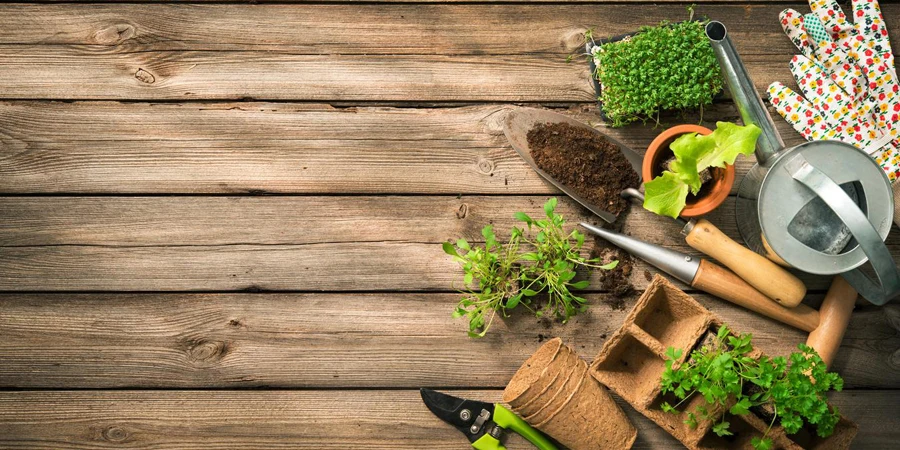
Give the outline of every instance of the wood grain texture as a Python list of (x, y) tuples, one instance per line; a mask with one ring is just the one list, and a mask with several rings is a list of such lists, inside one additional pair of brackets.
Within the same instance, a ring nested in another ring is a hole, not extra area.
[[(0, 197), (0, 247), (71, 245), (117, 247), (196, 246), (232, 245), (241, 243), (258, 245), (396, 242), (438, 243), (464, 238), (472, 242), (483, 242), (481, 229), (491, 223), (499, 237), (506, 237), (513, 226), (522, 226), (513, 216), (520, 211), (535, 217), (544, 216), (543, 205), (551, 195), (469, 196), (336, 196), (172, 196), (136, 197), (30, 196)], [(685, 252), (692, 252), (676, 222), (635, 206), (619, 220), (626, 231), (634, 237)], [(605, 223), (568, 197), (558, 196), (559, 202), (556, 211), (565, 217), (569, 229), (579, 222)], [(740, 239), (734, 217), (735, 202), (730, 201), (708, 215), (710, 221), (720, 223), (722, 232), (734, 238)]]
[[(640, 14), (634, 14), (634, 5), (508, 5), (486, 4), (449, 5), (379, 5), (375, 4), (294, 6), (290, 5), (148, 5), (138, 4), (65, 6), (57, 5), (13, 4), (0, 6), (0, 44), (19, 44), (101, 46), (124, 52), (130, 50), (153, 51), (186, 50), (202, 51), (245, 50), (302, 54), (407, 54), (498, 55), (579, 52), (583, 49), (583, 33), (591, 27), (596, 38), (619, 35), (665, 20), (687, 19), (688, 14), (681, 5), (642, 5)], [(697, 14), (709, 14), (733, 27), (732, 36), (745, 54), (790, 54), (796, 50), (784, 35), (776, 17), (785, 5), (762, 5), (750, 8), (738, 5), (697, 6)], [(894, 6), (886, 4), (885, 15), (890, 16)], [(398, 30), (406, 38), (398, 40)]]
[[(105, 48), (29, 45), (0, 45), (0, 92), (3, 99), (89, 99), (144, 100), (251, 99), (319, 101), (337, 100), (348, 101), (589, 101), (593, 98), (585, 64), (566, 64), (565, 54), (549, 57), (523, 55), (507, 56), (385, 55), (299, 55), (244, 51), (205, 52), (201, 51), (111, 52)], [(787, 69), (767, 70), (786, 58), (772, 56), (753, 63), (751, 67), (765, 71), (757, 78), (773, 81), (776, 73), (786, 79)]]
[[(526, 165), (509, 146), (502, 130), (502, 118), (511, 107), (499, 105), (434, 108), (356, 107), (337, 108), (326, 105), (286, 103), (218, 103), (158, 104), (103, 102), (0, 102), (0, 193), (292, 193), (543, 194), (557, 192)], [(662, 129), (642, 124), (614, 129), (601, 125), (593, 104), (560, 110), (594, 126), (641, 153)], [(705, 112), (705, 123), (713, 127), (716, 120), (736, 121), (739, 113), (728, 103)], [(776, 123), (788, 144), (803, 140), (781, 119)], [(753, 165), (752, 158), (739, 158), (737, 167), (739, 178)], [(698, 119), (670, 117), (668, 123)]]
[[(455, 392), (467, 397), (499, 401), (502, 387), (542, 340), (558, 334), (589, 360), (621, 322), (635, 298), (618, 303), (602, 292), (588, 294), (592, 308), (566, 325), (542, 323), (520, 311), (501, 322), (481, 341), (466, 338), (464, 321), (451, 318), (461, 271), (440, 250), (439, 242), (460, 237), (477, 241), (486, 222), (508, 230), (515, 210), (539, 214), (543, 200), (558, 193), (532, 172), (507, 145), (499, 122), (510, 106), (475, 102), (546, 104), (585, 121), (598, 122), (584, 62), (564, 59), (579, 48), (584, 30), (598, 24), (596, 35), (613, 35), (684, 14), (683, 5), (576, 4), (527, 4), (398, 4), (338, 0), (329, 4), (211, 5), (189, 4), (103, 4), (0, 4), (0, 100), (0, 132), (0, 389), (0, 448), (311, 448), (464, 448), (465, 437), (430, 414), (419, 400), (418, 385), (481, 390)], [(849, 390), (832, 396), (841, 411), (861, 424), (855, 448), (888, 449), (900, 439), (896, 406), (900, 390), (900, 308), (857, 307), (832, 368), (844, 375)], [(759, 89), (775, 80), (790, 81), (787, 61), (794, 52), (777, 23), (777, 13), (787, 5), (805, 11), (806, 4), (761, 4), (748, 0), (735, 5), (702, 5), (697, 9), (727, 23)], [(753, 332), (755, 345), (772, 355), (788, 353), (806, 334), (706, 295), (697, 299), (741, 331)], [(624, 219), (626, 232), (650, 241), (690, 252), (674, 224), (642, 210)], [(625, 405), (640, 434), (635, 448), (682, 448), (672, 438)], [(613, 130), (597, 126), (640, 152), (661, 129), (639, 125)], [(708, 218), (735, 237), (733, 199)], [(731, 103), (719, 103), (705, 113), (705, 124), (739, 117)], [(900, 36), (900, 6), (882, 1), (889, 31)], [(313, 292), (130, 293), (113, 291), (221, 291), (271, 289)], [(565, 199), (559, 209), (573, 222), (591, 217)], [(644, 287), (646, 265), (638, 262), (631, 276), (638, 288)], [(828, 278), (802, 278), (815, 291), (828, 287)], [(775, 120), (789, 144), (800, 140), (785, 123)], [(510, 450), (534, 448), (514, 435), (506, 442)], [(697, 116), (666, 117), (664, 123), (698, 122)], [(818, 307), (824, 294), (814, 291), (805, 302)], [(82, 196), (78, 194), (161, 195), (144, 197)], [(888, 241), (893, 254), (900, 255), (900, 237)], [(746, 158), (738, 166), (740, 177), (753, 163)]]
[[(544, 338), (560, 336), (587, 359), (592, 359), (608, 336), (618, 329), (637, 297), (617, 301), (608, 295), (590, 294), (590, 309), (564, 325), (539, 321), (520, 308), (507, 320), (496, 320), (485, 339), (467, 338), (465, 322), (451, 317), (459, 294), (123, 294), (54, 294), (4, 294), (0, 299), (0, 386), (15, 388), (237, 388), (260, 387), (325, 388), (447, 386), (452, 387), (503, 387)], [(884, 308), (862, 307), (854, 313), (832, 369), (844, 376), (848, 388), (894, 388), (900, 384), (900, 330), (895, 319), (900, 313), (896, 304)], [(739, 331), (754, 333), (754, 345), (772, 355), (787, 355), (808, 337), (804, 333), (707, 295), (694, 295), (703, 304)], [(811, 302), (821, 302), (822, 294), (814, 294)]]
[[(69, 449), (133, 448), (152, 449), (175, 448), (215, 449), (250, 448), (335, 449), (462, 449), (469, 444), (460, 432), (434, 416), (424, 405), (417, 390), (388, 391), (182, 391), (0, 392), (0, 444), (5, 448), (27, 449), (38, 448)], [(891, 449), (900, 437), (900, 421), (896, 413), (899, 391), (850, 391), (835, 394), (831, 400), (844, 414), (860, 423), (860, 431), (854, 442), (854, 449)], [(634, 449), (679, 449), (683, 447), (656, 425), (619, 401), (639, 433)], [(448, 391), (455, 396), (498, 402), (502, 394), (500, 390)], [(527, 450), (535, 447), (510, 431), (506, 444), (510, 450)]]
[[(195, 291), (267, 290), (331, 291), (447, 291), (462, 281), (459, 267), (442, 250), (439, 243), (464, 237), (478, 242), (481, 228), (492, 221), (501, 237), (514, 225), (513, 214), (519, 210), (540, 217), (545, 197), (333, 197), (158, 197), (142, 198), (14, 197), (0, 198), (0, 209), (8, 219), (0, 228), (0, 290)], [(686, 245), (675, 223), (634, 207), (632, 217), (625, 218), (625, 230), (638, 238), (696, 255), (700, 255)], [(722, 224), (723, 231), (738, 239), (733, 217), (734, 199), (730, 198), (709, 220)], [(560, 211), (568, 215), (572, 224), (578, 220), (599, 221), (565, 198)], [(630, 279), (640, 289), (648, 284), (644, 271), (657, 272), (647, 264), (637, 261)], [(830, 283), (830, 277), (800, 275), (809, 289), (825, 290)], [(900, 236), (891, 236), (887, 242), (892, 254), (900, 254)], [(589, 276), (597, 287), (601, 272)]]
[[(190, 100), (201, 99), (246, 99), (326, 101), (417, 101), (590, 102), (594, 98), (585, 63), (566, 64), (566, 57), (576, 49), (587, 20), (629, 15), (635, 18), (603, 30), (602, 35), (616, 34), (646, 24), (686, 14), (677, 7), (649, 7), (647, 18), (627, 14), (623, 6), (599, 6), (592, 10), (574, 6), (559, 14), (555, 5), (517, 6), (521, 11), (490, 5), (445, 5), (421, 8), (370, 6), (371, 14), (344, 5), (240, 7), (225, 6), (152, 8), (136, 4), (122, 9), (94, 6), (84, 13), (55, 6), (9, 8), (10, 23), (0, 41), (0, 92), (3, 98)], [(793, 52), (776, 19), (780, 5), (755, 8), (746, 7), (714, 9), (716, 17), (728, 23), (753, 79), (761, 91), (771, 82), (791, 80), (786, 63)], [(398, 44), (392, 32), (407, 28), (417, 45)], [(539, 38), (528, 38), (516, 49), (522, 29)], [(899, 32), (897, 22), (888, 22), (889, 30)], [(893, 18), (891, 7), (886, 8), (885, 15)], [(211, 24), (197, 28), (197, 21)]]

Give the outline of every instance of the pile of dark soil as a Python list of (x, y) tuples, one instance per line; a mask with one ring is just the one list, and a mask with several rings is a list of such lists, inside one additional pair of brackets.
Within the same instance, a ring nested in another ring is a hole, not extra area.
[(640, 186), (640, 179), (617, 146), (596, 133), (564, 123), (537, 124), (526, 135), (533, 159), (538, 166), (557, 180), (573, 189), (581, 196), (591, 203), (616, 215), (626, 210), (630, 204), (618, 195), (624, 188)]
[(626, 299), (636, 294), (635, 288), (629, 279), (633, 269), (633, 258), (629, 253), (616, 247), (604, 240), (596, 238), (590, 256), (592, 258), (600, 258), (602, 265), (615, 260), (620, 261), (616, 268), (608, 271), (600, 270), (596, 271), (600, 279), (600, 288), (610, 293), (609, 297), (603, 301), (616, 310), (623, 310), (626, 306)]

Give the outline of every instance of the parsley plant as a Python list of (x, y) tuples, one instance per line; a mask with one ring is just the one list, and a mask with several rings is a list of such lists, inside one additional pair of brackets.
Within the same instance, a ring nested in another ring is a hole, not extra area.
[[(814, 425), (820, 438), (830, 436), (840, 417), (837, 408), (827, 406), (826, 393), (832, 389), (839, 391), (843, 388), (843, 379), (837, 374), (828, 372), (824, 363), (815, 350), (803, 344), (798, 345), (800, 351), (792, 353), (788, 358), (750, 357), (752, 334), (733, 335), (724, 324), (718, 331), (713, 344), (693, 351), (688, 361), (676, 369), (673, 363), (683, 355), (683, 350), (670, 347), (667, 351), (666, 368), (661, 379), (662, 393), (672, 392), (681, 401), (673, 406), (666, 402), (660, 406), (664, 411), (679, 415), (678, 407), (696, 394), (704, 397), (707, 407), (697, 407), (698, 414), (688, 411), (684, 422), (693, 428), (697, 426), (698, 420), (710, 420), (714, 408), (725, 408), (733, 401), (729, 411), (732, 415), (744, 415), (750, 413), (752, 408), (767, 406), (773, 411), (771, 421), (765, 434), (752, 440), (755, 450), (771, 449), (773, 442), (766, 436), (777, 419), (788, 434), (797, 433), (805, 424)], [(723, 417), (711, 429), (719, 436), (730, 436), (729, 423)]]

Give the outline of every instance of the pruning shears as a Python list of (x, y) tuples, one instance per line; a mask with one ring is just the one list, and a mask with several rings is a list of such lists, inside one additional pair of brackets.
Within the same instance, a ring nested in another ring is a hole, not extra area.
[(539, 450), (557, 450), (557, 448), (549, 439), (506, 408), (499, 404), (464, 399), (445, 394), (429, 389), (421, 388), (420, 393), (427, 408), (439, 418), (452, 425), (465, 434), (474, 448), (480, 450), (507, 450), (501, 444), (500, 440), (505, 429), (509, 429), (519, 434), (536, 446)]

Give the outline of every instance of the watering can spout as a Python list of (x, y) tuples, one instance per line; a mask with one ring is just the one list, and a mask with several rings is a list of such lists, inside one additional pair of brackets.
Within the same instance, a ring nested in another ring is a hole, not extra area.
[(726, 85), (729, 90), (745, 124), (754, 124), (762, 130), (755, 154), (760, 165), (765, 166), (772, 156), (784, 148), (784, 144), (765, 105), (759, 96), (747, 71), (727, 34), (726, 27), (719, 21), (710, 21), (706, 26), (706, 33), (719, 64)]

